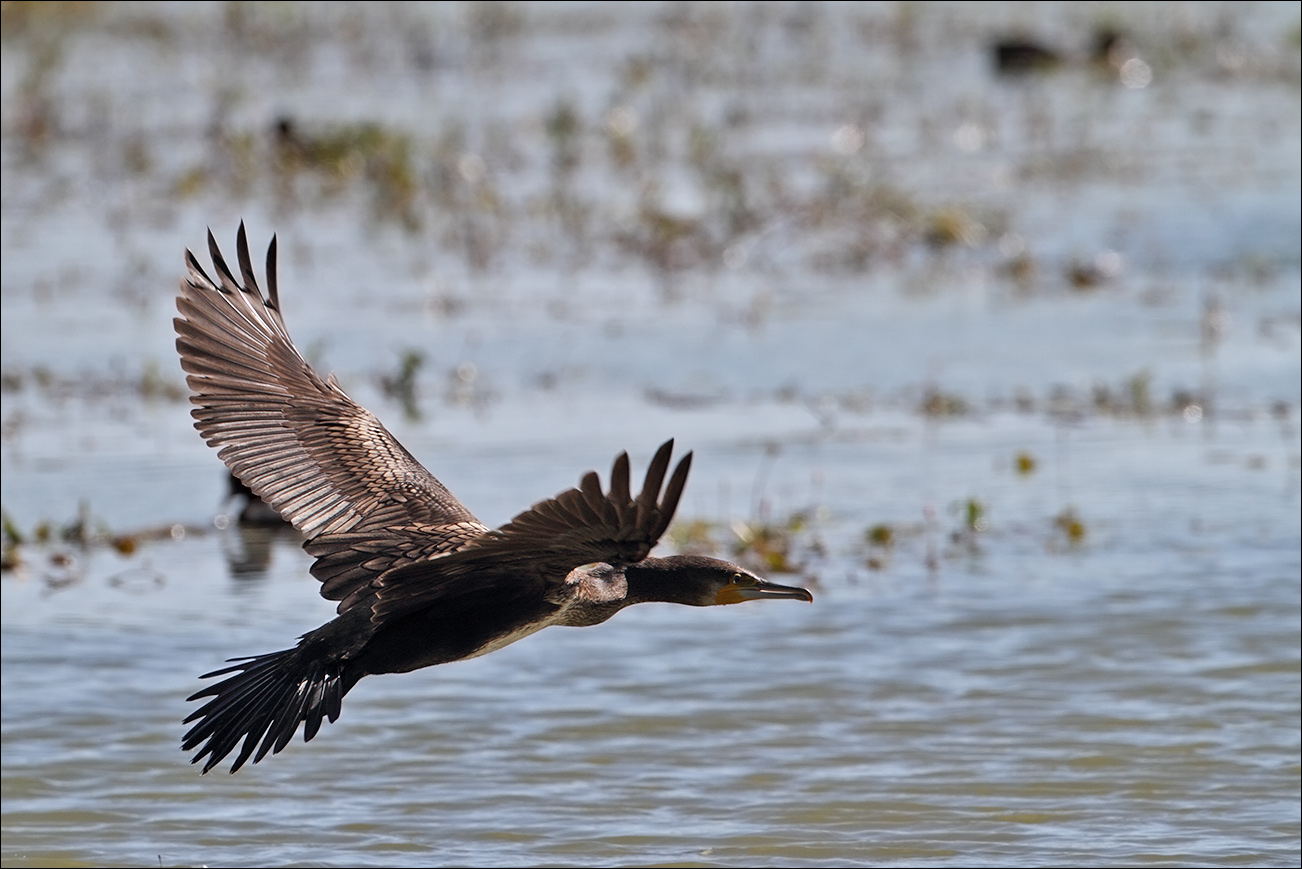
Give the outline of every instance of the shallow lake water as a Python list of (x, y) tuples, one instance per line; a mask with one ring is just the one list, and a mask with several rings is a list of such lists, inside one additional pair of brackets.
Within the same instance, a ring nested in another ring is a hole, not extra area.
[[(120, 4), (4, 4), (0, 495), (3, 505), (3, 865), (487, 866), (1296, 865), (1302, 854), (1302, 335), (1302, 134), (1296, 5), (1082, 4)], [(235, 774), (200, 774), (178, 747), (198, 675), (237, 655), (275, 651), (331, 617), (296, 538), (229, 523), (223, 466), (192, 429), (170, 321), (185, 247), (202, 252), (208, 225), (228, 253), (241, 218), (258, 250), (277, 232), (285, 319), (304, 354), (374, 412), (481, 520), (495, 525), (629, 450), (636, 476), (664, 437), (696, 452), (691, 481), (665, 547), (719, 552), (813, 591), (816, 600), (719, 608), (635, 607), (596, 629), (551, 629), (480, 659), (361, 682), (320, 735)], [(1035, 36), (1058, 55), (1030, 72), (992, 66), (995, 42)], [(1107, 27), (1124, 37), (1107, 57), (1091, 50)]]

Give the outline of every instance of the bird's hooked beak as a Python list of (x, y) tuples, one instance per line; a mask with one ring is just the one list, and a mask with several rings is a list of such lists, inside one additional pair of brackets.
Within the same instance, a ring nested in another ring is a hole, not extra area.
[(785, 598), (801, 600), (812, 603), (813, 599), (812, 595), (807, 589), (780, 585), (742, 573), (734, 574), (731, 581), (716, 593), (716, 604), (723, 605), (739, 603), (752, 600), (781, 599)]

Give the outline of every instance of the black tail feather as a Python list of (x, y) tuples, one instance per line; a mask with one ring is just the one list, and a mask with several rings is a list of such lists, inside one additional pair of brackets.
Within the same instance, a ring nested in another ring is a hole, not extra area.
[(190, 696), (191, 701), (209, 697), (213, 698), (186, 718), (183, 723), (199, 722), (184, 735), (182, 747), (185, 751), (200, 748), (190, 762), (197, 763), (207, 757), (202, 772), (207, 773), (243, 742), (229, 772), (237, 772), (251, 756), (254, 764), (270, 753), (279, 753), (292, 740), (300, 722), (304, 722), (304, 742), (313, 739), (326, 717), (332, 722), (339, 717), (343, 697), (355, 683), (339, 662), (324, 663), (302, 653), (301, 648), (234, 660), (234, 665), (205, 674), (202, 678), (235, 674)]

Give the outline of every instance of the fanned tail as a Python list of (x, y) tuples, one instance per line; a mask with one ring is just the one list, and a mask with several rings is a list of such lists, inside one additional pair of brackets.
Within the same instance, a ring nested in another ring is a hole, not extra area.
[(244, 741), (229, 772), (234, 773), (251, 757), (256, 764), (269, 753), (278, 753), (292, 740), (300, 722), (304, 722), (304, 742), (312, 740), (326, 717), (333, 723), (340, 714), (342, 699), (360, 677), (350, 677), (341, 661), (324, 662), (308, 654), (300, 647), (264, 655), (233, 659), (234, 665), (205, 674), (203, 678), (235, 674), (190, 696), (189, 701), (213, 698), (186, 718), (183, 723), (199, 720), (183, 737), (182, 749), (188, 751), (202, 746), (190, 762), (197, 763), (207, 757), (202, 772), (207, 773)]

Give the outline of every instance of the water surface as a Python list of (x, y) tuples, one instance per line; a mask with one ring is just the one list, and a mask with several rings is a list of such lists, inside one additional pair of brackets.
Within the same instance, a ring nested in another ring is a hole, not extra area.
[[(1083, 5), (556, 4), (365, 6), (165, 4), (41, 12), (6, 3), (3, 66), (3, 399), (0, 482), (7, 528), (3, 602), (3, 865), (700, 865), (1296, 865), (1299, 860), (1302, 597), (1299, 83), (1295, 5), (1129, 4), (1114, 11), (1143, 69), (1088, 59), (1099, 11)], [(230, 656), (278, 650), (331, 616), (296, 540), (222, 528), (224, 469), (191, 427), (170, 326), (184, 248), (203, 250), (207, 225), (227, 249), (242, 218), (257, 249), (278, 232), (285, 317), (308, 359), (330, 371), (483, 520), (494, 525), (630, 450), (636, 475), (666, 436), (697, 455), (670, 547), (705, 547), (813, 588), (816, 600), (702, 610), (643, 605), (596, 629), (552, 629), (481, 659), (361, 682), (335, 725), (238, 775), (200, 774), (177, 748), (198, 676)], [(1009, 32), (1034, 35), (1063, 54), (1056, 70), (1015, 78), (991, 70), (990, 44)], [(394, 387), (407, 352), (422, 354), (410, 391)]]

